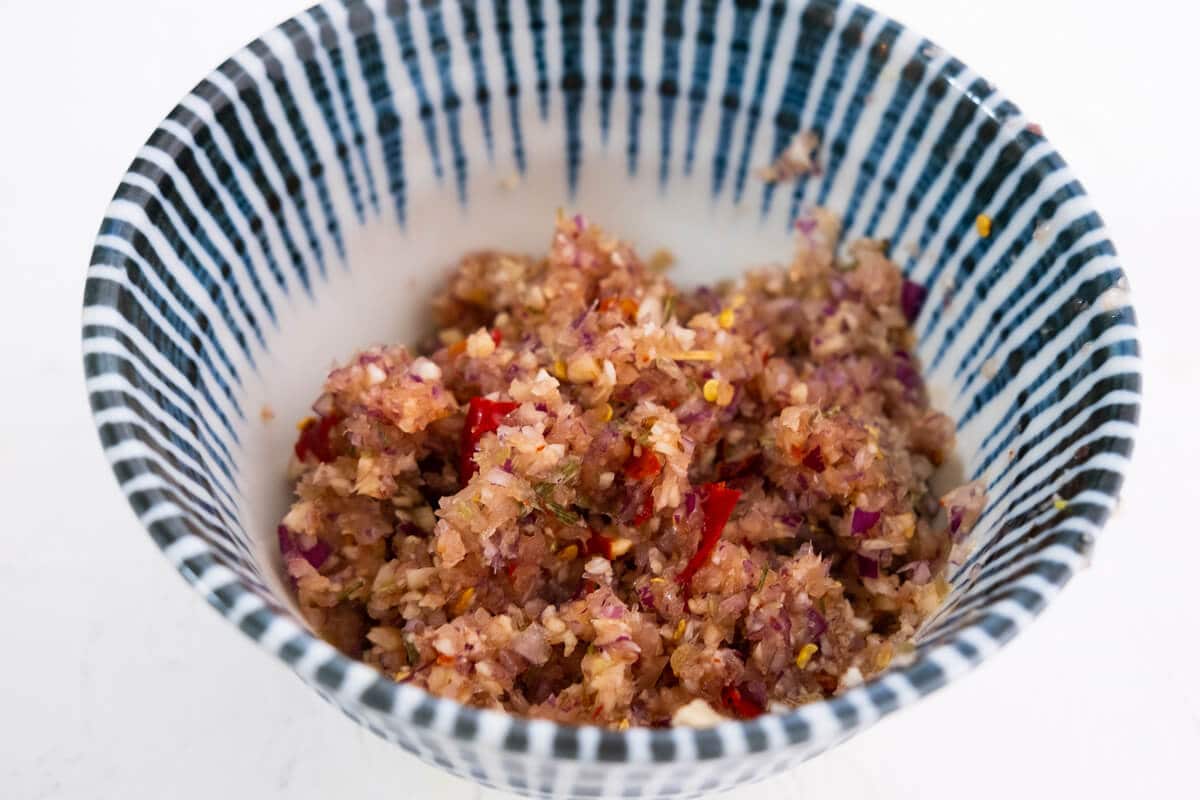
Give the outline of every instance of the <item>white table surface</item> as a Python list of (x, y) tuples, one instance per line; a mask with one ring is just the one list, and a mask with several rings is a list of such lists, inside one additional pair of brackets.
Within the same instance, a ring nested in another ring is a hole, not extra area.
[[(93, 236), (115, 184), (142, 141), (183, 92), (235, 48), (299, 8), (293, 0), (0, 0), (0, 340), (6, 368), (0, 406), (0, 798), (422, 798), (500, 798), (424, 765), (352, 724), (215, 615), (167, 566), (116, 490), (86, 411), (78, 343), (82, 285)], [(1200, 746), (1200, 651), (1194, 593), (1200, 561), (1199, 485), (1190, 461), (1200, 449), (1193, 410), (1200, 388), (1196, 337), (1200, 201), (1197, 189), (1196, 4), (1163, 0), (880, 0), (879, 6), (940, 42), (1015, 97), (1069, 158), (1109, 222), (1132, 282), (1142, 326), (1146, 396), (1140, 442), (1121, 508), (1102, 538), (1091, 570), (1077, 578), (1034, 626), (972, 675), (791, 773), (727, 798), (840, 798), (1195, 797)]]

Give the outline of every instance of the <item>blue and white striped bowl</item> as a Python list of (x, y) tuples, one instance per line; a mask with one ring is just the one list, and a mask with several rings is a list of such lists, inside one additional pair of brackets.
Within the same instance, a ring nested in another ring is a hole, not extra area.
[[(1118, 259), (1091, 202), (1053, 147), (988, 82), (914, 32), (853, 3), (750, 0), (477, 0), (412, 2), (333, 0), (290, 19), (229, 59), (188, 94), (154, 132), (121, 182), (97, 238), (86, 288), (83, 333), (87, 385), (101, 439), (122, 489), (165, 556), (221, 614), (354, 719), (421, 758), (480, 782), (540, 796), (687, 796), (752, 781), (807, 759), (966, 672), (1029, 622), (1080, 566), (1115, 501), (1132, 445), (1140, 387), (1137, 335)], [(302, 627), (283, 582), (272, 531), (289, 499), (282, 468), (294, 430), (330, 362), (370, 342), (409, 340), (422, 328), (425, 302), (445, 266), (467, 249), (491, 245), (541, 251), (556, 207), (577, 207), (646, 249), (666, 245), (678, 255), (683, 281), (705, 280), (788, 255), (796, 211), (815, 203), (843, 213), (849, 236), (887, 237), (908, 275), (932, 289), (916, 327), (935, 401), (957, 419), (962, 468), (989, 484), (990, 504), (948, 604), (923, 632), (917, 660), (828, 702), (709, 729), (608, 731), (525, 720), (463, 707), (388, 680), (328, 647)], [(821, 172), (791, 184), (763, 185), (754, 175), (802, 128), (819, 132)], [(990, 237), (975, 232), (980, 213), (994, 219)], [(276, 410), (275, 423), (259, 419), (263, 405)]]

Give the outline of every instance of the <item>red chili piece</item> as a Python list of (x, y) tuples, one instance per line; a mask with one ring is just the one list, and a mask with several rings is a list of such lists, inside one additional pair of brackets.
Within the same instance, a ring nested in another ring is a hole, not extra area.
[(752, 698), (743, 694), (736, 686), (726, 686), (721, 693), (722, 703), (740, 719), (750, 719), (765, 713), (765, 708)]
[(698, 570), (707, 563), (718, 542), (731, 514), (741, 495), (739, 490), (729, 488), (723, 483), (712, 483), (701, 487), (701, 502), (704, 519), (701, 542), (696, 552), (678, 575), (677, 580), (683, 586), (688, 587), (692, 578)]
[(490, 331), (490, 335), (495, 345), (498, 346), (502, 343), (502, 332), (498, 328), (494, 328)]
[(479, 442), (485, 434), (496, 431), (504, 417), (519, 407), (520, 403), (505, 401), (494, 401), (479, 396), (469, 400), (469, 407), (461, 439), (460, 464), (460, 482), (464, 484), (476, 473), (477, 467), (474, 458)]
[(331, 439), (332, 429), (343, 419), (338, 415), (332, 414), (328, 416), (307, 419), (302, 425), (298, 438), (294, 446), (294, 452), (299, 461), (304, 461), (310, 453), (322, 463), (332, 462), (336, 457)]
[(631, 458), (625, 465), (624, 472), (630, 478), (636, 480), (644, 480), (657, 476), (662, 468), (661, 460), (655, 453), (648, 448), (643, 447), (640, 455)]
[(611, 561), (614, 557), (613, 548), (613, 540), (605, 536), (598, 534), (592, 534), (585, 543), (585, 551), (586, 555), (591, 556), (599, 555)]

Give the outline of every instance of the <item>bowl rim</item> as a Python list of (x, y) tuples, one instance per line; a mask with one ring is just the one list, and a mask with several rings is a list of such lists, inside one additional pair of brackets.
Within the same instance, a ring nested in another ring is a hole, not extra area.
[[(897, 665), (837, 696), (747, 720), (730, 720), (709, 728), (630, 728), (624, 731), (531, 718), (461, 704), (412, 685), (392, 682), (371, 666), (342, 654), (296, 621), (264, 585), (241, 577), (212, 559), (212, 548), (189, 529), (186, 510), (165, 508), (171, 501), (144, 502), (125, 492), (138, 520), (183, 578), (223, 616), (327, 698), (390, 721), (486, 746), (492, 745), (508, 754), (547, 757), (562, 761), (637, 764), (689, 763), (807, 747), (814, 754), (964, 675), (1030, 623), (1078, 570), (1087, 565), (1095, 538), (1112, 512), (1105, 506), (1090, 511), (1068, 508), (1039, 537), (1048, 541), (1067, 530), (1080, 534), (1073, 550), (1078, 557), (1041, 577), (1041, 587), (1024, 599), (999, 596), (982, 605), (982, 617), (956, 633), (943, 634), (922, 646), (911, 663)], [(388, 14), (383, 0), (327, 0), (303, 9), (236, 51), (230, 60), (263, 44), (264, 37), (282, 35), (293, 42), (298, 34), (289, 25), (321, 8), (336, 25), (347, 24), (348, 7), (363, 3), (375, 13)], [(115, 307), (122, 291), (96, 280), (90, 265), (84, 293), (83, 348), (86, 390), (92, 399), (91, 380), (105, 374), (88, 361), (88, 308)], [(887, 15), (849, 0), (819, 0), (834, 9), (854, 4), (868, 16), (894, 24), (900, 32), (912, 30)], [(1130, 421), (1130, 447), (1136, 444), (1141, 392), (1141, 364), (1127, 368), (1138, 381), (1136, 408)], [(1127, 459), (1108, 468), (1117, 476), (1113, 486), (1101, 492), (1115, 503), (1130, 463)], [(1076, 198), (1085, 213), (1097, 213), (1085, 190)], [(1136, 315), (1129, 307), (1130, 336), (1138, 347)], [(92, 401), (93, 423), (101, 430), (100, 407)], [(804, 5), (802, 0), (785, 0), (792, 14)], [(976, 99), (976, 109), (996, 119), (992, 111)], [(126, 484), (114, 462), (110, 464), (120, 487)], [(1101, 222), (1098, 231), (1111, 243), (1107, 227)], [(368, 724), (374, 732), (394, 741), (395, 737)], [(201, 121), (195, 120), (187, 128), (194, 135)], [(1068, 163), (1062, 171), (1078, 182)], [(962, 87), (952, 86), (960, 96), (970, 96)], [(206, 74), (204, 81), (218, 74), (219, 67)], [(1003, 605), (1007, 615), (993, 613)]]

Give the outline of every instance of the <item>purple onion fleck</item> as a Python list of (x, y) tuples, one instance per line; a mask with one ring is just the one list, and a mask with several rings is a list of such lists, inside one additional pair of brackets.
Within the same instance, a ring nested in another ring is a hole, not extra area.
[(828, 628), (828, 620), (817, 609), (810, 607), (806, 612), (810, 636), (814, 639), (819, 638)]
[(925, 287), (906, 278), (902, 284), (901, 295), (901, 307), (906, 318), (910, 324), (914, 322), (919, 314), (928, 293)]
[(853, 513), (851, 523), (851, 533), (856, 536), (864, 534), (872, 528), (879, 520), (881, 515), (881, 511), (867, 511), (856, 507)]

